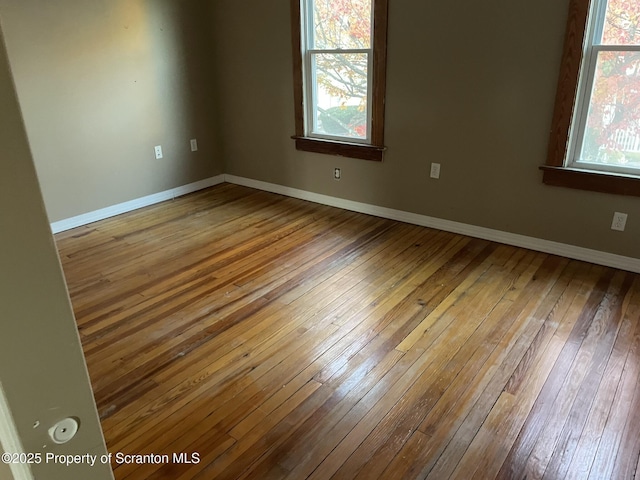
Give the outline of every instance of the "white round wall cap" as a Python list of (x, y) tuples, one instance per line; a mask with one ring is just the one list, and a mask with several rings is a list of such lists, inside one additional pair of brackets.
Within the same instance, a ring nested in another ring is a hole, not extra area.
[(53, 441), (57, 444), (63, 444), (68, 442), (74, 438), (79, 428), (79, 424), (77, 420), (73, 418), (69, 417), (62, 420), (57, 423), (49, 429), (49, 435)]

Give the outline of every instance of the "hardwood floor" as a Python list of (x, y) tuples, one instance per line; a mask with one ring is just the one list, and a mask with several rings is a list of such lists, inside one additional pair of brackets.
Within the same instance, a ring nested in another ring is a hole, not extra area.
[[(636, 274), (332, 208), (228, 184), (56, 235), (109, 450), (129, 454), (169, 454), (169, 463), (114, 465), (116, 479), (302, 479), (450, 479), (630, 479), (640, 474), (640, 278)], [(199, 463), (181, 464), (172, 462), (171, 453), (199, 454)]]

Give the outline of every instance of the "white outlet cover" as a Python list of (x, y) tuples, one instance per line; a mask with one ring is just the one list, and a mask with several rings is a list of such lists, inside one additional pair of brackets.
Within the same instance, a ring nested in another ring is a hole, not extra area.
[(191, 139), (190, 142), (191, 151), (194, 152), (198, 150), (197, 139)]
[(626, 213), (616, 212), (615, 211), (613, 218), (611, 228), (613, 230), (620, 231), (624, 231), (626, 226), (626, 223), (628, 215)]
[(431, 163), (431, 167), (430, 176), (432, 178), (438, 179), (440, 176), (440, 167), (441, 167), (439, 163)]
[(154, 147), (156, 160), (157, 159), (159, 159), (163, 158), (162, 147), (159, 145)]

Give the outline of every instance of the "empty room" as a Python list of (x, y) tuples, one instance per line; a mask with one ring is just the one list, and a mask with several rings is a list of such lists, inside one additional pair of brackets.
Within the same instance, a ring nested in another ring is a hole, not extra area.
[(640, 35), (640, 5), (620, 0), (503, 0), (455, 3), (413, 0), (0, 0), (0, 459), (0, 480), (275, 479), (634, 479), (640, 472)]

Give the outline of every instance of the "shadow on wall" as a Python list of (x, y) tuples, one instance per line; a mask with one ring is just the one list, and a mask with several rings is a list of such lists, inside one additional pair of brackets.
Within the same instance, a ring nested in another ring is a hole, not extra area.
[[(211, 2), (204, 0), (177, 1), (173, 0), (62, 0), (55, 2), (0, 0), (0, 7), (8, 50), (33, 154), (50, 220), (57, 221), (203, 179), (222, 172), (215, 133), (212, 62), (210, 58)], [(154, 145), (162, 145), (165, 156), (160, 163), (153, 157)], [(192, 154), (189, 141), (198, 137), (199, 151)]]
[[(198, 141), (198, 155), (202, 157), (220, 159), (215, 118), (216, 104), (216, 77), (213, 71), (213, 61), (210, 49), (212, 39), (210, 34), (213, 15), (211, 1), (201, 1), (178, 2), (171, 0), (145, 0), (146, 19), (151, 41), (155, 84), (158, 89), (157, 100), (162, 116), (162, 130), (169, 129), (179, 142), (175, 149), (181, 154), (191, 155), (189, 140), (195, 137)], [(200, 162), (187, 162), (183, 164), (174, 164), (175, 168), (184, 175), (185, 166), (195, 168)], [(222, 161), (218, 161), (218, 165), (215, 173), (223, 173)]]
[(211, 2), (213, 11), (212, 41), (217, 80), (217, 88), (220, 93), (218, 115), (221, 148), (226, 164), (226, 173), (258, 179), (275, 183), (286, 184), (298, 175), (298, 167), (293, 156), (295, 152), (292, 136), (295, 132), (294, 119), (292, 56), (290, 21), (290, 3), (285, 1), (257, 1), (218, 0)]

